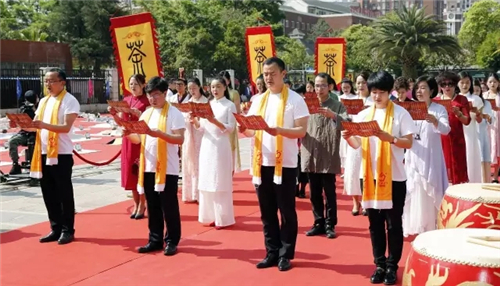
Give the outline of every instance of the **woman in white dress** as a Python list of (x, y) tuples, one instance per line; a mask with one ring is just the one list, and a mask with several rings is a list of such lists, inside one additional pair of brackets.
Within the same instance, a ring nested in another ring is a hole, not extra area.
[(478, 136), (480, 148), (482, 169), (481, 170), (483, 183), (490, 183), (491, 161), (491, 140), (488, 129), (492, 122), (494, 115), (492, 107), (489, 101), (483, 99), (481, 87), (479, 80), (476, 79), (474, 82), (473, 93), (481, 98), (483, 102), (484, 106), (481, 111), (483, 120), (478, 125)]
[(493, 123), (490, 126), (491, 150), (491, 155), (493, 170), (493, 183), (498, 183), (498, 175), (500, 164), (500, 82), (499, 77), (496, 73), (491, 73), (487, 79), (487, 83), (488, 91), (482, 95), (486, 99), (494, 99), (497, 109), (494, 113)]
[[(342, 80), (341, 85), (341, 92), (340, 99), (346, 99), (350, 100), (360, 98), (354, 93), (354, 89), (352, 81), (348, 78), (346, 78)], [(339, 153), (341, 160), (341, 167), (345, 169), (345, 163), (347, 155), (348, 144), (347, 144), (345, 139), (341, 137), (340, 144)], [(350, 116), (348, 117), (352, 119), (352, 115), (348, 115)]]
[(460, 90), (460, 94), (466, 97), (469, 102), (472, 106), (470, 114), (471, 118), (470, 124), (463, 127), (464, 134), (466, 145), (467, 167), (467, 172), (469, 180), (469, 183), (482, 183), (481, 164), (481, 158), (479, 136), (479, 128), (478, 124), (482, 122), (481, 112), (480, 111), (483, 107), (483, 100), (478, 96), (473, 94), (473, 81), (471, 76), (466, 72), (462, 71), (458, 75), (460, 79), (458, 83), (458, 87)]
[[(197, 202), (199, 195), (198, 187), (199, 169), (199, 161), (201, 142), (203, 132), (195, 129), (193, 125), (188, 124), (190, 119), (188, 113), (183, 113), (184, 117), (187, 122), (184, 136), (185, 140), (182, 146), (182, 152), (183, 156), (182, 163), (182, 201), (189, 203)], [(188, 80), (188, 91), (190, 95), (188, 102), (203, 103), (208, 103), (208, 99), (204, 94), (200, 81), (196, 78)]]
[(208, 223), (218, 229), (235, 224), (233, 201), (233, 193), (232, 177), (233, 163), (231, 145), (230, 139), (231, 133), (235, 128), (236, 123), (233, 113), (236, 113), (236, 108), (233, 102), (229, 98), (228, 88), (224, 79), (221, 77), (213, 80), (211, 84), (211, 91), (215, 98), (210, 103), (214, 116), (212, 119), (203, 119), (199, 120), (191, 116), (191, 121), (195, 127), (203, 132), (200, 151), (199, 162), (199, 181), (198, 186), (199, 192), (199, 222), (206, 224)]
[[(348, 145), (344, 173), (344, 192), (348, 195), (352, 196), (353, 204), (352, 215), (356, 216), (360, 214), (361, 204), (361, 197), (362, 193), (360, 180), (361, 160), (361, 148), (357, 149), (354, 149)], [(366, 107), (374, 104), (373, 100), (370, 96), (367, 84), (367, 80), (370, 74), (363, 72), (356, 77), (357, 98), (363, 99)], [(367, 214), (366, 210), (363, 210), (362, 213), (365, 217)]]
[(448, 187), (448, 182), (447, 171), (441, 141), (441, 135), (447, 135), (451, 130), (448, 119), (448, 114), (445, 107), (437, 103), (433, 103), (431, 99), (437, 95), (438, 87), (436, 80), (433, 77), (423, 76), (416, 80), (416, 84), (414, 85), (413, 96), (414, 100), (425, 102), (428, 108), (428, 114), (426, 120), (420, 120), (415, 122), (418, 131), (414, 136), (412, 148), (408, 149), (405, 154), (405, 171), (407, 175), (407, 189), (406, 200), (403, 215), (403, 232), (404, 236), (419, 234), (427, 231), (436, 229), (437, 217), (438, 212), (444, 192)]

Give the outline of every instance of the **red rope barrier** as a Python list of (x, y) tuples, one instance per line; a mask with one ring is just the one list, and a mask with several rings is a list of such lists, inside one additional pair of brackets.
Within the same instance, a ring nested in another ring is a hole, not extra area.
[(99, 163), (93, 162), (86, 159), (74, 150), (73, 149), (73, 154), (74, 154), (80, 159), (86, 163), (95, 166), (102, 166), (110, 164), (112, 162), (118, 158), (119, 155), (120, 157), (121, 151), (120, 149), (117, 154), (109, 160), (105, 162)]

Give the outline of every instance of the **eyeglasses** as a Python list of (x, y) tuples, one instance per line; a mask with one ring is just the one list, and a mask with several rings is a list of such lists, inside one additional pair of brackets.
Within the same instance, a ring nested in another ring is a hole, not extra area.
[(440, 86), (443, 87), (454, 87), (455, 85), (454, 83), (450, 82), (443, 82), (445, 83), (441, 83)]
[(316, 83), (315, 88), (328, 88), (328, 85), (326, 84), (317, 84)]
[(58, 82), (61, 82), (61, 80), (46, 80), (45, 79), (44, 84), (49, 85), (51, 85)]

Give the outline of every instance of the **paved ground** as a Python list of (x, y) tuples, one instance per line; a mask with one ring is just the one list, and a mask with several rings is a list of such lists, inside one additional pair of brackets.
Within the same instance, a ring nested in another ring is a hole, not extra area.
[[(90, 210), (129, 199), (126, 192), (120, 187), (120, 182), (119, 161), (117, 160), (113, 164), (102, 167), (92, 167), (83, 164), (74, 167), (74, 187), (76, 211), (79, 212)], [(0, 185), (0, 232), (3, 232), (29, 225), (41, 222), (46, 221), (47, 217), (45, 208), (39, 187), (27, 187), (26, 185), (12, 186)], [(248, 170), (250, 165), (250, 138), (244, 138), (240, 140), (241, 157), (243, 170)], [(110, 156), (105, 152), (98, 152), (105, 156)]]

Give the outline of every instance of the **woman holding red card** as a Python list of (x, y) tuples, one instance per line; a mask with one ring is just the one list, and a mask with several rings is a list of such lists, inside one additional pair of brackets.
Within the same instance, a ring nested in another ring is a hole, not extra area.
[(451, 112), (448, 113), (451, 130), (448, 135), (442, 135), (442, 142), (444, 155), (448, 173), (448, 178), (452, 184), (458, 184), (468, 182), (466, 147), (463, 125), (468, 125), (471, 120), (469, 112), (470, 112), (469, 102), (465, 96), (459, 95), (456, 91), (457, 85), (459, 81), (459, 77), (454, 73), (446, 71), (440, 74), (439, 74), (436, 80), (442, 91), (442, 95), (436, 98), (436, 100), (451, 100)]
[[(122, 137), (121, 162), (121, 186), (126, 190), (132, 192), (134, 203), (134, 208), (130, 217), (132, 219), (143, 219), (146, 207), (144, 194), (140, 195), (137, 191), (138, 175), (139, 166), (138, 163), (140, 152), (140, 145), (132, 144), (127, 137)], [(112, 108), (108, 106), (108, 111), (112, 114), (116, 121), (137, 121), (141, 115), (146, 109), (150, 105), (144, 89), (146, 82), (145, 77), (141, 74), (133, 74), (129, 80), (129, 87), (132, 92), (130, 96), (125, 96), (124, 101), (128, 103), (130, 107), (130, 113), (118, 113)]]

